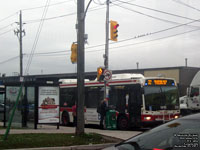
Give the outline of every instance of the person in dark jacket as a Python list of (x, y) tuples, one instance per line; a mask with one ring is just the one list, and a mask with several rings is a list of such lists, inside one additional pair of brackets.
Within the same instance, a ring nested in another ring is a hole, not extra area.
[(105, 99), (101, 101), (100, 106), (100, 110), (101, 108), (100, 113), (101, 116), (100, 121), (100, 128), (103, 129), (104, 129), (104, 122), (106, 114), (107, 108), (107, 103), (108, 99), (106, 97)]

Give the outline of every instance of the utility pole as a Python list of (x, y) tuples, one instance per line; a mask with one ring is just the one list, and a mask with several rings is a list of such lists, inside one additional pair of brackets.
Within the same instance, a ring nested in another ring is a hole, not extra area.
[[(109, 47), (109, 6), (110, 0), (107, 0), (106, 4), (107, 3), (106, 19), (106, 39), (105, 44), (106, 42), (105, 47), (104, 63), (105, 69), (107, 70), (109, 67), (108, 61), (109, 55), (108, 51)], [(108, 92), (107, 85), (107, 81), (104, 81), (104, 98), (107, 98), (109, 93)]]
[[(25, 37), (25, 32), (22, 28), (22, 27), (24, 23), (22, 23), (22, 11), (20, 10), (19, 18), (19, 22), (15, 22), (19, 25), (19, 29), (15, 30), (14, 29), (15, 36), (16, 34), (19, 40), (19, 44), (20, 54), (19, 52), (20, 60), (20, 74), (19, 74), (20, 76), (21, 88), (23, 88), (23, 81), (24, 83), (23, 74), (23, 54), (22, 39), (24, 35)], [(22, 110), (23, 108), (22, 119), (22, 127), (26, 127), (27, 125), (27, 102), (28, 104), (27, 100), (27, 96), (24, 96), (24, 99), (22, 99), (23, 106)], [(23, 92), (21, 92), (19, 96), (20, 98), (20, 95), (23, 95)], [(17, 101), (16, 103), (18, 103)]]
[(189, 59), (185, 58), (185, 67), (189, 66), (188, 65), (188, 60)]
[(85, 95), (84, 86), (85, 72), (84, 67), (85, 67), (84, 63), (85, 61), (84, 46), (85, 40), (84, 36), (85, 32), (85, 17), (84, 8), (85, 0), (78, 0), (77, 3), (77, 8), (78, 30), (77, 41), (78, 45), (77, 58), (77, 81), (78, 93), (77, 110), (77, 119), (76, 134), (79, 135), (83, 134), (84, 132), (84, 107)]
[[(16, 34), (19, 40), (19, 44), (20, 52), (19, 56), (20, 54), (20, 79), (23, 75), (23, 55), (22, 40), (23, 36), (24, 36), (25, 36), (25, 32), (26, 31), (22, 30), (23, 23), (22, 22), (22, 13), (20, 9), (19, 20), (19, 22), (15, 22), (19, 25), (19, 29), (15, 30), (14, 29), (15, 36)], [(21, 34), (23, 33), (23, 35)]]
[(136, 65), (137, 65), (137, 69), (139, 69), (139, 62), (137, 62)]

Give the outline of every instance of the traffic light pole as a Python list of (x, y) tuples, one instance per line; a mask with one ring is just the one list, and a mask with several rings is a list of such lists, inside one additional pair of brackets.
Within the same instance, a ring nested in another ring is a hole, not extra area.
[[(106, 42), (105, 46), (105, 50), (104, 61), (105, 68), (107, 71), (109, 67), (108, 63), (109, 53), (108, 49), (109, 51), (109, 6), (110, 0), (107, 0), (107, 4), (106, 19), (106, 39), (105, 44)], [(107, 81), (104, 81), (104, 98), (108, 98), (109, 92), (108, 94), (107, 85)]]
[(77, 119), (76, 134), (79, 135), (83, 134), (84, 132), (84, 103), (85, 99), (84, 82), (85, 76), (84, 69), (85, 65), (84, 64), (85, 60), (83, 59), (85, 58), (84, 51), (84, 45), (85, 41), (84, 37), (85, 31), (85, 19), (84, 6), (85, 0), (78, 0), (77, 3), (77, 11), (78, 27), (77, 44), (78, 42), (77, 61), (77, 81), (78, 93), (77, 108)]

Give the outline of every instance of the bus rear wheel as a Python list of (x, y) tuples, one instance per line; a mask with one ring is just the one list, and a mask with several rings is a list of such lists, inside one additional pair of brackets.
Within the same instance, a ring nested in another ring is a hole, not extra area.
[(62, 125), (67, 126), (68, 126), (70, 122), (68, 113), (66, 112), (65, 111), (62, 115)]
[(128, 118), (125, 116), (120, 116), (117, 121), (117, 126), (119, 130), (127, 130), (128, 128)]

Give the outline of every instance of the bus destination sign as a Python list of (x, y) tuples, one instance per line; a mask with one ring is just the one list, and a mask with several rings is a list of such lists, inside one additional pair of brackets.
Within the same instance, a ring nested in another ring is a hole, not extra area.
[(147, 81), (146, 79), (145, 85), (151, 86), (152, 85), (156, 86), (156, 85), (160, 86), (161, 85), (168, 86), (166, 85), (170, 86), (174, 86), (175, 84), (173, 80), (161, 79), (148, 79)]

